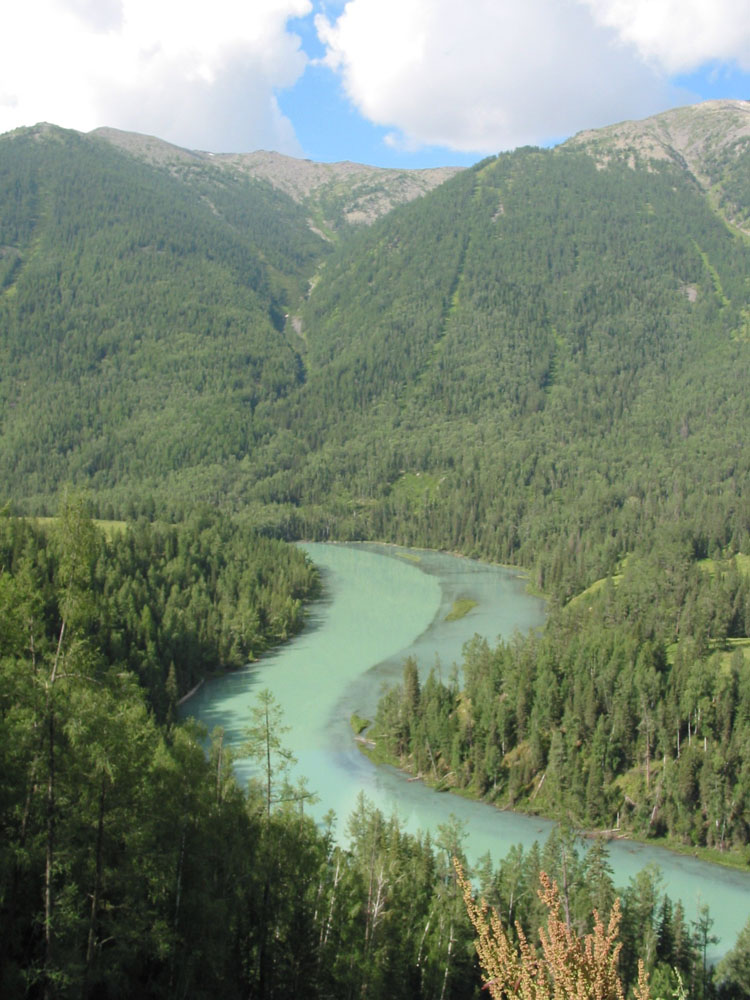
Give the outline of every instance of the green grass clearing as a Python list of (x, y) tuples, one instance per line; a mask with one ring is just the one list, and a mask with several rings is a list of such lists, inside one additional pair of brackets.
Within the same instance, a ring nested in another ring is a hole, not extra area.
[(750, 575), (750, 556), (742, 553), (737, 553), (727, 559), (719, 559), (707, 558), (698, 560), (697, 565), (704, 571), (713, 577), (719, 572), (723, 574), (730, 569), (730, 564), (733, 560), (738, 572), (744, 575)]
[(407, 499), (411, 501), (417, 501), (430, 498), (439, 491), (441, 477), (433, 474), (419, 472), (413, 473), (404, 472), (391, 486), (391, 492), (393, 496)]
[[(127, 528), (129, 522), (117, 520), (94, 519), (94, 524), (102, 531), (108, 540), (123, 533)], [(56, 517), (39, 517), (29, 518), (42, 527), (47, 527), (55, 523), (59, 519)]]

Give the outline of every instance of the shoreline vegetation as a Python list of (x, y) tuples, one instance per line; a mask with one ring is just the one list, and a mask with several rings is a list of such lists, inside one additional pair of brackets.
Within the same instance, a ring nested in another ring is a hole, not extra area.
[[(454, 784), (455, 776), (452, 771), (434, 778), (409, 766), (408, 758), (386, 749), (386, 738), (375, 729), (376, 722), (353, 713), (350, 722), (358, 748), (376, 765), (386, 765), (400, 771), (411, 781), (418, 780), (439, 793), (447, 792), (490, 805), (498, 809), (560, 822), (567, 818), (558, 812), (522, 808), (498, 804), (466, 787)], [(623, 840), (662, 848), (676, 854), (718, 865), (731, 870), (746, 871), (750, 862), (748, 846), (720, 848), (697, 844), (687, 844), (670, 835), (641, 836), (633, 829), (573, 823), (582, 836), (588, 839), (602, 838)], [(624, 558), (613, 580), (602, 578), (569, 601), (569, 610), (582, 607), (587, 599), (606, 599), (606, 590), (619, 587), (629, 560)], [(458, 597), (444, 621), (457, 620), (469, 613), (477, 603), (469, 599)], [(750, 645), (750, 638), (729, 638), (725, 642), (724, 655), (728, 656), (736, 649), (743, 651)], [(700, 568), (708, 576), (707, 569), (720, 583), (722, 576), (722, 560), (703, 561)], [(531, 585), (531, 572), (515, 565), (506, 567), (529, 581), (528, 590), (549, 600), (549, 595), (544, 595)], [(527, 805), (534, 801), (546, 778), (545, 770), (534, 784), (535, 790), (529, 794)], [(735, 560), (746, 576), (750, 557), (739, 555)], [(669, 662), (673, 663), (675, 649), (669, 648), (667, 652)], [(473, 558), (462, 553), (452, 552), (463, 558)], [(714, 651), (721, 652), (718, 645), (713, 642)], [(586, 611), (592, 612), (593, 604), (586, 607)], [(384, 543), (395, 548), (395, 543)]]
[[(386, 749), (386, 738), (373, 728), (377, 723), (354, 712), (349, 720), (358, 748), (376, 765), (386, 765), (402, 772), (411, 781), (419, 780), (438, 793), (448, 792), (475, 801), (494, 806), (497, 810), (513, 812), (530, 817), (536, 816), (557, 822), (564, 822), (566, 817), (555, 811), (521, 808), (500, 804), (455, 783), (455, 774), (451, 771), (433, 778), (423, 771), (415, 771), (406, 758)], [(581, 836), (587, 839), (625, 840), (641, 844), (659, 847), (674, 853), (733, 870), (746, 871), (748, 867), (748, 849), (746, 845), (736, 848), (719, 849), (703, 845), (685, 844), (675, 837), (665, 836), (640, 836), (632, 829), (572, 823)], [(456, 621), (466, 616), (478, 603), (470, 598), (457, 598), (443, 621)], [(207, 679), (238, 669), (235, 665), (206, 674), (193, 688), (180, 698), (177, 704), (182, 705), (200, 689)], [(599, 594), (607, 585), (606, 578), (598, 581), (568, 603), (572, 608), (583, 599)], [(547, 777), (544, 771), (524, 804), (532, 804)], [(750, 643), (750, 639), (727, 639), (728, 648), (743, 648)], [(506, 566), (521, 577), (530, 578), (529, 571), (516, 566)], [(368, 538), (363, 544), (383, 544), (395, 549), (397, 545)], [(614, 586), (619, 584), (623, 574), (618, 574)], [(473, 558), (459, 553), (451, 553), (463, 558)]]
[(744, 763), (750, 719), (750, 578), (747, 555), (717, 550), (708, 561), (680, 529), (618, 559), (616, 574), (598, 579), (566, 602), (552, 602), (544, 630), (493, 647), (479, 639), (466, 645), (457, 673), (447, 682), (433, 673), (420, 679), (415, 663), (405, 662), (403, 681), (382, 696), (368, 737), (376, 743), (367, 753), (423, 779), (427, 785), (525, 814), (571, 821), (581, 831), (655, 845), (728, 868), (747, 870), (749, 856)]
[[(499, 805), (473, 793), (469, 789), (450, 784), (450, 774), (435, 778), (421, 772), (415, 774), (408, 762), (385, 748), (385, 739), (376, 732), (371, 732), (375, 723), (354, 713), (350, 720), (357, 748), (375, 765), (391, 767), (404, 775), (407, 781), (419, 781), (439, 794), (448, 793), (487, 805), (501, 811), (558, 822), (564, 822), (566, 818), (562, 816)], [(639, 837), (629, 831), (603, 828), (581, 827), (573, 824), (577, 834), (587, 840), (617, 840), (658, 847), (670, 852), (733, 870), (748, 871), (747, 852), (737, 850), (721, 851), (705, 847), (682, 844), (669, 837)]]

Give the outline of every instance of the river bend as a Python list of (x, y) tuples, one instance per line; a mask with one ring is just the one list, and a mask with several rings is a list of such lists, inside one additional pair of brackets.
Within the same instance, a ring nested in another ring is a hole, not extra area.
[[(325, 596), (311, 607), (307, 625), (299, 636), (247, 668), (208, 682), (183, 707), (183, 714), (195, 716), (210, 729), (222, 725), (230, 743), (239, 744), (257, 691), (268, 687), (284, 710), (285, 721), (291, 728), (284, 741), (298, 759), (297, 771), (321, 799), (312, 809), (318, 819), (333, 808), (338, 818), (338, 836), (346, 839), (346, 821), (361, 791), (387, 814), (396, 810), (409, 830), (434, 829), (454, 814), (467, 825), (467, 855), (474, 860), (488, 850), (497, 861), (512, 845), (545, 839), (553, 823), (504, 811), (453, 795), (437, 793), (391, 768), (376, 767), (356, 749), (349, 719), (353, 712), (371, 718), (383, 687), (400, 680), (405, 656), (416, 656), (422, 676), (437, 662), (446, 675), (460, 658), (463, 644), (477, 633), (492, 642), (543, 624), (544, 603), (526, 593), (524, 580), (511, 570), (441, 553), (371, 544), (338, 544), (306, 543), (304, 547), (321, 571)], [(659, 865), (669, 895), (682, 899), (688, 921), (696, 919), (700, 905), (708, 904), (719, 942), (714, 957), (731, 947), (750, 912), (750, 874), (726, 869), (649, 846), (620, 841), (610, 844), (610, 861), (620, 887), (649, 862)], [(476, 601), (476, 606), (458, 621), (444, 621), (454, 602), (461, 597)], [(249, 762), (238, 762), (240, 778), (249, 774)]]

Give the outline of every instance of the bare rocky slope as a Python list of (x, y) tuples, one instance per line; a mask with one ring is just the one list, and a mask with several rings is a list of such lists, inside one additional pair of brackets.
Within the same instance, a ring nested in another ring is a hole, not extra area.
[(184, 149), (154, 137), (108, 128), (99, 128), (93, 133), (145, 162), (168, 169), (177, 176), (210, 166), (238, 177), (263, 179), (307, 208), (312, 226), (323, 235), (330, 236), (345, 226), (371, 223), (397, 206), (427, 193), (457, 173), (461, 168), (448, 166), (439, 168), (408, 170), (381, 168), (351, 162), (321, 163), (267, 151), (222, 154)]
[(750, 148), (750, 101), (724, 99), (707, 101), (696, 105), (673, 109), (640, 121), (627, 121), (604, 128), (583, 131), (564, 143), (562, 149), (575, 148), (590, 152), (602, 167), (615, 158), (623, 158), (633, 167), (652, 161), (670, 161), (687, 170), (707, 195), (712, 205), (731, 224), (745, 232), (750, 232), (747, 216), (738, 187), (744, 180), (741, 158)]

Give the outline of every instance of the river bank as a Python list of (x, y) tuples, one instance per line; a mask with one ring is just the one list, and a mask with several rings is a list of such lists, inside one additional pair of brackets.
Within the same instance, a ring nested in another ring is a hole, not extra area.
[[(421, 773), (416, 773), (409, 765), (408, 759), (392, 754), (383, 746), (384, 742), (378, 733), (371, 732), (372, 723), (368, 720), (356, 717), (359, 728), (355, 733), (355, 742), (358, 750), (376, 766), (385, 766), (393, 768), (404, 774), (409, 781), (417, 781), (438, 794), (449, 793), (461, 799), (481, 803), (504, 813), (509, 813), (532, 820), (538, 818), (555, 823), (569, 821), (569, 817), (503, 806), (474, 794), (470, 790), (450, 783), (450, 775), (434, 777)], [(638, 837), (637, 832), (627, 829), (581, 828), (576, 831), (581, 837), (591, 840), (598, 838), (613, 841), (651, 846), (706, 863), (745, 873), (749, 871), (750, 846), (722, 852), (711, 848), (687, 845), (668, 837)]]
[[(461, 661), (463, 645), (477, 634), (491, 642), (539, 627), (544, 622), (545, 604), (527, 595), (523, 578), (492, 565), (419, 550), (405, 559), (400, 551), (371, 544), (333, 545), (314, 543), (304, 547), (321, 572), (324, 595), (310, 606), (306, 627), (292, 641), (264, 655), (258, 663), (207, 682), (180, 711), (201, 720), (209, 730), (222, 725), (227, 745), (240, 746), (258, 692), (267, 687), (282, 707), (289, 730), (283, 740), (298, 761), (291, 778), (305, 777), (320, 801), (309, 809), (320, 823), (331, 809), (337, 815), (333, 834), (344, 847), (348, 844), (348, 821), (361, 794), (387, 815), (397, 814), (406, 831), (436, 831), (454, 816), (465, 831), (464, 848), (471, 864), (487, 853), (496, 861), (520, 844), (543, 843), (557, 824), (540, 817), (510, 813), (461, 796), (440, 794), (388, 766), (375, 765), (357, 748), (350, 721), (353, 714), (372, 720), (383, 689), (402, 680), (404, 659), (414, 655), (423, 676), (433, 667), (447, 676), (452, 664)], [(682, 898), (688, 921), (698, 918), (701, 906), (707, 904), (715, 921), (713, 931), (720, 939), (714, 958), (733, 944), (750, 911), (750, 875), (644, 844), (613, 840), (608, 853), (616, 885), (625, 887), (648, 864), (658, 865), (663, 875), (663, 888), (674, 900)], [(455, 600), (463, 596), (478, 602), (466, 615), (452, 622), (444, 621)], [(236, 769), (241, 781), (253, 773), (251, 762), (238, 760)]]

